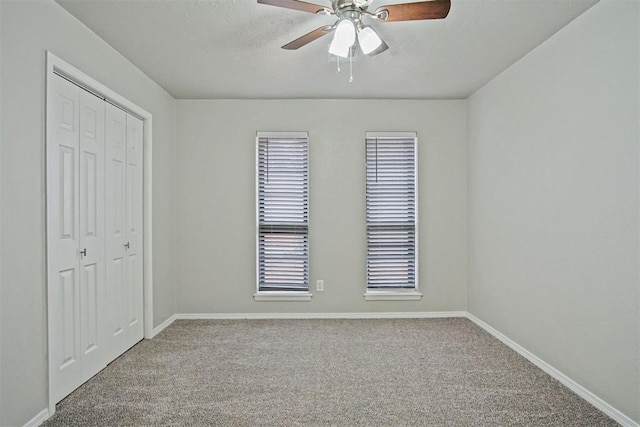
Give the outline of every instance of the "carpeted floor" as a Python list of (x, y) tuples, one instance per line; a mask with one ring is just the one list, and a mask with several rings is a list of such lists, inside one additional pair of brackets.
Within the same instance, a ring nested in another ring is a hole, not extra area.
[(213, 425), (226, 426), (294, 426), (298, 425), (379, 426), (489, 426), (506, 425), (529, 426), (616, 426), (615, 422), (555, 380), (466, 319), (443, 319), (327, 320), (234, 320), (230, 321), (188, 320), (177, 321), (154, 339), (141, 342), (60, 403), (54, 416), (44, 426), (117, 426), (160, 425), (183, 426)]

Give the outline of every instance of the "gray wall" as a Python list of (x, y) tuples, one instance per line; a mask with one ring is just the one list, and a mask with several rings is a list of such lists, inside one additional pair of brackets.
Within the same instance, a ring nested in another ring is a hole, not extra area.
[[(177, 101), (178, 127), (175, 166), (176, 175), (175, 198), (176, 220), (176, 246), (177, 308), (183, 313), (330, 312), (424, 311), (464, 310), (466, 305), (466, 101), (437, 101), (237, 100), (221, 101)], [(312, 302), (255, 302), (255, 183), (255, 131), (288, 131), (307, 130), (310, 135), (310, 272), (312, 284), (317, 279), (325, 279), (325, 292), (314, 292)], [(419, 302), (365, 302), (363, 296), (365, 289), (365, 172), (364, 137), (366, 131), (417, 131), (419, 140), (419, 287), (424, 297)]]
[(2, 215), (1, 220), (1, 275), (0, 304), (1, 310), (0, 341), (2, 348), (0, 359), (0, 425), (22, 425), (47, 406), (45, 223), (45, 180), (44, 161), (45, 49), (52, 52), (153, 114), (154, 259), (154, 323), (158, 324), (175, 312), (171, 249), (173, 168), (171, 161), (175, 120), (175, 100), (118, 53), (55, 3), (49, 0), (29, 1), (3, 1), (0, 28), (2, 72), (1, 78), (2, 158), (0, 178)]
[(469, 129), (469, 269), (468, 310), (635, 420), (640, 422), (638, 226), (639, 57), (638, 2), (603, 0), (471, 97), (468, 104)]

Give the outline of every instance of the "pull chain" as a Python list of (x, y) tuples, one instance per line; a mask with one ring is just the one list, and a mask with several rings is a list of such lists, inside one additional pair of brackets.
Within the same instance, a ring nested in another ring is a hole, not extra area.
[(340, 57), (338, 56), (336, 56), (337, 62), (336, 60), (337, 64), (337, 73), (340, 73), (341, 70), (340, 65)]
[(350, 69), (350, 74), (349, 83), (352, 83), (354, 79), (353, 78), (353, 56), (351, 50), (350, 51), (349, 59)]

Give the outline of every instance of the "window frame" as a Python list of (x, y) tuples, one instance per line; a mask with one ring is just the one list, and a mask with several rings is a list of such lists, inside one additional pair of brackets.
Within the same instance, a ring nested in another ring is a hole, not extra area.
[[(364, 149), (365, 161), (365, 235), (367, 240), (365, 247), (365, 290), (364, 297), (366, 301), (416, 301), (421, 299), (422, 295), (419, 291), (419, 199), (418, 175), (419, 173), (418, 140), (417, 132), (365, 132), (365, 139)], [(369, 224), (366, 216), (367, 208), (367, 141), (374, 138), (401, 139), (413, 139), (414, 147), (414, 208), (415, 212), (414, 227), (414, 250), (415, 280), (413, 288), (369, 288), (368, 283), (368, 231)]]
[(256, 266), (256, 286), (254, 296), (254, 300), (259, 302), (266, 301), (287, 301), (291, 302), (300, 301), (310, 301), (312, 297), (311, 288), (310, 269), (310, 256), (308, 256), (307, 263), (308, 269), (307, 286), (307, 290), (261, 290), (260, 287), (260, 139), (264, 138), (281, 139), (306, 139), (307, 143), (307, 234), (307, 251), (309, 251), (309, 227), (311, 212), (310, 214), (309, 179), (310, 167), (309, 154), (310, 142), (309, 133), (305, 131), (294, 131), (268, 132), (256, 131), (255, 146), (255, 204)]

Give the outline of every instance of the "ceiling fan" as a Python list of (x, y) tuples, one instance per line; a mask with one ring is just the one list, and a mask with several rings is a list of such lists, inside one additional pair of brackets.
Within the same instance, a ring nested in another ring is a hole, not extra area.
[(362, 52), (369, 56), (376, 55), (388, 49), (387, 45), (380, 37), (371, 26), (366, 24), (363, 20), (369, 18), (379, 22), (390, 22), (416, 20), (443, 19), (447, 16), (451, 5), (449, 0), (433, 0), (380, 6), (371, 13), (368, 9), (371, 0), (331, 0), (331, 7), (327, 7), (297, 0), (256, 0), (261, 4), (265, 4), (317, 14), (334, 16), (338, 18), (334, 24), (322, 26), (282, 46), (283, 49), (294, 50), (326, 35), (333, 32), (334, 36), (329, 48), (329, 53), (340, 57), (347, 58), (352, 56), (352, 50), (356, 43), (356, 38)]

